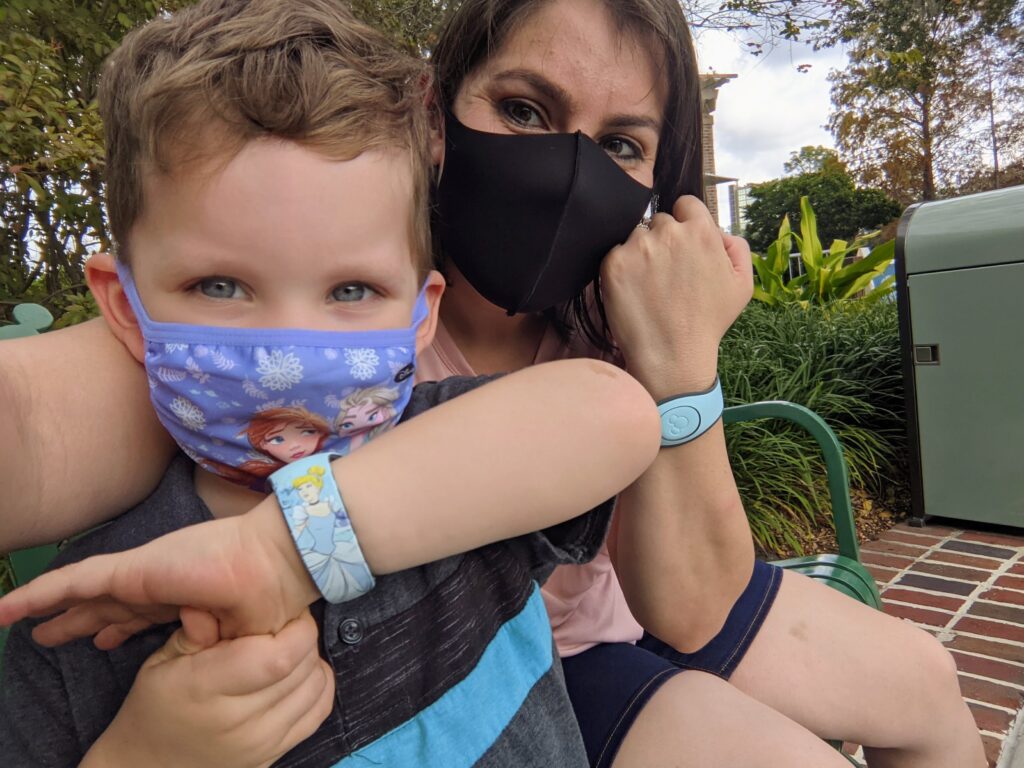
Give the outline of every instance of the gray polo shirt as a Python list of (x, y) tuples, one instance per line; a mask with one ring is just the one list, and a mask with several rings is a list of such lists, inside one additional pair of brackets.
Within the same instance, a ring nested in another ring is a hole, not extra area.
[[(591, 512), (541, 532), (494, 544), (407, 571), (380, 577), (373, 591), (343, 605), (314, 604), (313, 611), (321, 630), (321, 653), (334, 670), (338, 684), (333, 711), (317, 732), (274, 764), (280, 766), (526, 766), (586, 766), (585, 753), (563, 682), (539, 588), (556, 564), (585, 562), (596, 554), (605, 534), (612, 506), (610, 501)], [(144, 660), (164, 643), (178, 624), (151, 628), (110, 653), (96, 650), (87, 638), (52, 650), (34, 644), (29, 636), (35, 621), (16, 624), (8, 640), (0, 689), (0, 764), (9, 768), (76, 765), (116, 714)], [(66, 547), (54, 565), (67, 564), (95, 554), (130, 549), (181, 527), (212, 519), (193, 487), (193, 464), (182, 457), (174, 461), (154, 495), (116, 520)], [(459, 378), (417, 386), (403, 419), (475, 387), (478, 380)]]

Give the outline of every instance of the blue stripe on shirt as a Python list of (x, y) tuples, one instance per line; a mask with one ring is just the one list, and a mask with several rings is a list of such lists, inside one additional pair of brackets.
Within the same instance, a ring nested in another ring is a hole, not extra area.
[(550, 625), (539, 588), (534, 584), (533, 592), (522, 610), (499, 629), (474, 668), (464, 679), (411, 719), (336, 764), (335, 768), (365, 768), (369, 766), (403, 766), (436, 765), (448, 768), (468, 768), (478, 761), (500, 736), (519, 710), (534, 685), (550, 670), (553, 658)]

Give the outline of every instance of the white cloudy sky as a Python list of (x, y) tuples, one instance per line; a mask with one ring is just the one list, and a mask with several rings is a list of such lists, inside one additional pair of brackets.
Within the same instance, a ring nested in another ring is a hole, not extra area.
[[(702, 70), (739, 75), (721, 88), (715, 113), (716, 161), (719, 175), (739, 178), (742, 183), (762, 181), (782, 176), (784, 163), (792, 152), (806, 145), (834, 146), (831, 135), (825, 127), (830, 109), (828, 71), (845, 66), (845, 54), (839, 48), (815, 52), (807, 45), (783, 42), (769, 52), (755, 57), (746, 52), (736, 38), (720, 32), (703, 32), (697, 40), (699, 62)], [(725, 187), (720, 187), (720, 200), (725, 203)], [(799, 65), (811, 65), (807, 72), (798, 71)]]

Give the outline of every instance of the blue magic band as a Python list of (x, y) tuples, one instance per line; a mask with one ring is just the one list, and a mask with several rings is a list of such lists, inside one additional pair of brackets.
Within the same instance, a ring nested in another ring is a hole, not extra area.
[(707, 391), (672, 396), (661, 401), (657, 405), (662, 425), (662, 447), (670, 447), (685, 444), (699, 437), (714, 425), (722, 416), (724, 404), (720, 380), (717, 376), (714, 383)]
[(307, 569), (322, 595), (328, 602), (339, 603), (355, 599), (371, 590), (375, 582), (360, 548), (331, 469), (330, 460), (340, 455), (331, 453), (319, 453), (291, 462), (268, 477), (298, 551)]

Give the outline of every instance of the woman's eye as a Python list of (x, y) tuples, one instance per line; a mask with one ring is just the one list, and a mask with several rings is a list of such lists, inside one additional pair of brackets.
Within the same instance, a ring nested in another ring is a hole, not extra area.
[(540, 129), (547, 128), (542, 116), (538, 110), (527, 102), (519, 100), (510, 99), (501, 103), (501, 110), (508, 119), (517, 125), (524, 127)]
[(332, 299), (339, 302), (354, 302), (361, 301), (369, 297), (374, 290), (365, 285), (356, 283), (342, 285), (335, 288), (331, 294)]
[(614, 159), (621, 161), (630, 161), (637, 160), (642, 158), (642, 152), (639, 147), (635, 142), (619, 137), (610, 137), (601, 142), (602, 148)]
[(267, 444), (272, 445), (279, 445), (284, 443), (284, 438), (281, 436), (273, 436), (266, 440)]
[(203, 279), (198, 285), (199, 288), (204, 295), (211, 298), (220, 299), (226, 299), (241, 298), (245, 296), (240, 285), (232, 279), (217, 277)]

